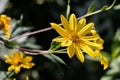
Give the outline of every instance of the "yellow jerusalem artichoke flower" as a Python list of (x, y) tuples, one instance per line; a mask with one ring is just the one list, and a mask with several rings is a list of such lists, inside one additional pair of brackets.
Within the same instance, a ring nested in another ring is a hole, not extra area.
[(0, 30), (3, 30), (7, 38), (9, 39), (11, 35), (10, 32), (10, 26), (11, 28), (10, 23), (11, 18), (6, 16), (7, 15), (0, 15)]
[(11, 65), (8, 69), (8, 71), (13, 71), (14, 70), (16, 74), (19, 73), (21, 68), (29, 69), (32, 68), (35, 64), (30, 61), (32, 61), (32, 57), (30, 56), (24, 56), (23, 52), (18, 52), (20, 53), (16, 52), (11, 53), (14, 55), (12, 57), (6, 54), (5, 57), (6, 58), (8, 59), (4, 62), (11, 64)]
[(55, 23), (50, 23), (53, 29), (55, 29), (59, 35), (60, 34), (62, 36), (61, 38), (57, 38), (53, 39), (53, 41), (60, 42), (61, 42), (61, 46), (64, 47), (66, 46), (67, 47), (67, 51), (69, 58), (72, 58), (75, 54), (79, 60), (83, 63), (84, 61), (84, 52), (91, 56), (92, 58), (101, 57), (101, 64), (104, 65), (104, 69), (106, 69), (108, 67), (108, 63), (104, 61), (108, 60), (102, 55), (98, 54), (98, 52), (96, 54), (96, 50), (99, 50), (97, 51), (102, 50), (103, 48), (103, 42), (99, 43), (95, 41), (99, 40), (103, 40), (97, 35), (93, 35), (91, 31), (92, 29), (93, 31), (94, 23), (91, 22), (91, 23), (86, 24), (86, 19), (84, 18), (80, 19), (77, 23), (77, 20), (75, 14), (71, 14), (68, 22), (67, 19), (62, 15), (60, 16), (63, 27), (62, 27), (59, 25)]

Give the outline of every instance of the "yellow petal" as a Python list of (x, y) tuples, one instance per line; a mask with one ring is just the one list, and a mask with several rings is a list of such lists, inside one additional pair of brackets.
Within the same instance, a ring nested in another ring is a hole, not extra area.
[(28, 69), (32, 68), (35, 64), (33, 63), (25, 63), (27, 64), (22, 64), (22, 67)]
[(66, 38), (56, 38), (52, 40), (58, 42), (63, 42), (67, 40)]
[(71, 14), (69, 21), (70, 30), (75, 31), (75, 29), (77, 26), (77, 22), (75, 14)]
[(75, 49), (73, 44), (71, 44), (71, 45), (67, 47), (67, 51), (69, 58), (72, 58), (73, 57), (75, 53)]
[(5, 34), (8, 39), (9, 39), (11, 35), (10, 30), (8, 27), (4, 27), (4, 29), (3, 29)]
[(96, 36), (83, 36), (82, 39), (85, 40), (97, 40), (99, 38)]
[(104, 40), (99, 37), (99, 39), (95, 42), (98, 43), (99, 45), (103, 45), (104, 41)]
[(96, 31), (95, 30), (91, 30), (91, 33), (94, 35), (98, 35)]
[(21, 66), (20, 68), (20, 66), (16, 66), (15, 68), (15, 72), (17, 75), (20, 71)]
[(70, 46), (72, 43), (72, 41), (68, 40), (66, 40), (62, 42), (61, 45), (62, 46)]
[(78, 33), (81, 35), (85, 35), (89, 33), (93, 27), (95, 25), (92, 23), (87, 24), (85, 27), (83, 27)]
[(8, 71), (11, 71), (15, 69), (15, 67), (16, 66), (12, 65), (8, 68)]
[(23, 55), (24, 57), (23, 52), (20, 52), (20, 56), (18, 56), (22, 59), (23, 59)]
[(15, 62), (17, 62), (21, 60), (20, 54), (16, 52), (13, 52), (13, 58)]
[(55, 23), (50, 23), (53, 28), (63, 37), (67, 37), (68, 34), (67, 31), (57, 24)]
[(14, 63), (14, 61), (11, 56), (10, 56), (6, 54), (5, 57), (6, 58), (8, 59), (4, 61), (7, 63), (12, 64)]
[(108, 68), (108, 61), (102, 54), (101, 59), (101, 63), (104, 67), (104, 70)]
[(5, 60), (5, 62), (10, 64), (14, 64), (14, 61), (10, 59), (6, 59), (8, 60)]
[(85, 41), (85, 45), (86, 44), (94, 48), (94, 49), (98, 49), (99, 50), (103, 49), (103, 46), (102, 46), (98, 44), (93, 42)]
[(68, 22), (64, 16), (62, 15), (60, 16), (61, 20), (62, 23), (64, 28), (69, 31), (70, 30)]
[(25, 62), (29, 62), (32, 61), (32, 57), (30, 56), (26, 56), (24, 59)]
[(84, 57), (82, 52), (80, 48), (78, 47), (76, 47), (76, 55), (79, 60), (83, 63), (84, 61)]
[(96, 57), (96, 54), (95, 53), (90, 47), (83, 43), (84, 44), (79, 45), (81, 46), (79, 47), (89, 55), (94, 58)]
[(12, 59), (12, 57), (6, 54), (3, 56), (8, 59)]
[(80, 19), (78, 23), (76, 32), (80, 31), (85, 25), (86, 24), (86, 20), (87, 19), (83, 18), (81, 19)]

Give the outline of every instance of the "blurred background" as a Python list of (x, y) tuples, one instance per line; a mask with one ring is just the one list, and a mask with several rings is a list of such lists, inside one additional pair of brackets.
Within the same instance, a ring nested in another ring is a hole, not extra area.
[[(28, 74), (30, 78), (30, 80), (100, 80), (105, 74), (109, 69), (104, 71), (103, 68), (99, 62), (87, 59), (85, 59), (85, 63), (82, 64), (76, 57), (74, 57), (71, 59), (68, 58), (67, 54), (55, 54), (58, 56), (63, 59), (68, 66), (67, 68), (65, 65), (59, 63), (57, 65), (46, 58), (40, 55), (38, 56), (33, 56), (34, 60), (34, 61), (37, 66), (33, 67), (32, 71), (23, 69), (20, 73), (20, 74), (12, 76), (14, 77), (18, 80), (23, 80), (22, 77), (24, 74)], [(33, 28), (29, 31), (31, 31), (39, 30), (45, 28), (50, 27), (50, 22), (53, 22), (60, 23), (60, 16), (61, 14), (65, 15), (66, 13), (67, 0), (0, 0), (0, 14), (5, 14), (9, 16), (13, 19), (15, 20), (19, 20), (21, 15), (23, 15), (22, 26)], [(89, 22), (93, 22), (95, 23), (95, 27), (97, 31), (104, 40), (105, 41), (104, 45), (104, 49), (103, 51), (108, 53), (110, 56), (111, 52), (111, 47), (113, 43), (113, 39), (115, 35), (115, 34), (120, 26), (120, 9), (111, 9), (111, 10), (87, 17), (87, 23)], [(108, 6), (112, 4), (113, 0), (71, 0), (70, 4), (71, 8), (70, 14), (71, 13), (75, 13), (77, 17), (79, 17), (87, 13), (88, 8), (93, 1), (95, 2), (95, 10), (97, 10), (101, 8), (102, 6), (107, 5), (109, 5)], [(54, 38), (59, 35), (53, 30), (52, 30), (45, 32), (33, 35), (29, 37), (35, 37), (35, 44), (39, 45), (41, 50), (42, 49), (45, 50), (49, 49), (51, 43), (53, 38)], [(115, 76), (114, 78), (113, 78), (108, 80), (119, 80), (120, 78), (118, 75), (120, 75), (120, 71), (119, 74)], [(117, 0), (116, 5), (120, 4), (120, 0)], [(3, 61), (0, 63), (6, 66)], [(115, 78), (115, 77), (117, 76), (117, 78)]]

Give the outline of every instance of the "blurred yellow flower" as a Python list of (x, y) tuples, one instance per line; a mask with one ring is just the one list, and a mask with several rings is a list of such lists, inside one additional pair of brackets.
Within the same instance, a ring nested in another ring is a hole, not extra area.
[(30, 56), (25, 56), (25, 58), (23, 52), (18, 52), (20, 53), (16, 52), (13, 52), (13, 56), (12, 57), (6, 54), (5, 57), (6, 58), (8, 59), (4, 62), (11, 64), (11, 65), (8, 69), (8, 71), (10, 71), (14, 70), (16, 74), (19, 73), (21, 68), (25, 68), (28, 69), (32, 68), (35, 64), (30, 61), (32, 61), (32, 57)]
[[(53, 28), (62, 36), (61, 38), (57, 38), (53, 39), (53, 41), (60, 42), (61, 42), (61, 46), (63, 47), (67, 46), (67, 52), (69, 57), (72, 58), (76, 53), (77, 58), (83, 63), (84, 61), (84, 57), (83, 52), (87, 53), (89, 55), (93, 57), (91, 58), (95, 58), (99, 56), (101, 56), (95, 52), (95, 50), (99, 50), (103, 49), (103, 45), (102, 45), (103, 43), (102, 42), (100, 43), (94, 42), (99, 39), (101, 38), (97, 36), (99, 35), (93, 35), (91, 31), (92, 29), (93, 31), (94, 23), (90, 22), (92, 23), (86, 24), (86, 20), (87, 19), (83, 18), (77, 22), (77, 20), (75, 14), (71, 14), (70, 17), (69, 21), (67, 21), (67, 20), (63, 15), (59, 16), (61, 17), (61, 21), (63, 25), (63, 27), (62, 27), (59, 25), (55, 23), (50, 23), (52, 27)], [(103, 61), (102, 59), (102, 63), (103, 65)]]
[(7, 15), (0, 15), (0, 30), (3, 30), (7, 38), (9, 39), (11, 35), (10, 32), (10, 26), (11, 28), (10, 23), (11, 18), (6, 16)]
[(29, 78), (30, 77), (26, 76), (26, 80), (29, 80)]

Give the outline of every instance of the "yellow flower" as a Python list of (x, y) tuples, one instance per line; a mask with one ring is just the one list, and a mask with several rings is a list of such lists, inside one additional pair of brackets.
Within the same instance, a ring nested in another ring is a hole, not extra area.
[(13, 56), (12, 57), (6, 54), (5, 57), (8, 59), (4, 62), (11, 64), (11, 65), (8, 69), (8, 71), (13, 71), (14, 70), (16, 74), (19, 73), (21, 68), (25, 68), (28, 69), (32, 68), (35, 64), (30, 61), (32, 61), (32, 57), (30, 56), (25, 56), (24, 58), (23, 52), (18, 52), (20, 53), (16, 52), (13, 52)]
[(11, 35), (10, 32), (10, 22), (11, 18), (6, 16), (7, 15), (0, 15), (0, 30), (3, 30), (7, 38), (9, 39)]
[(55, 23), (50, 23), (52, 27), (53, 28), (62, 36), (61, 38), (57, 38), (53, 39), (53, 41), (60, 42), (61, 42), (61, 46), (63, 47), (67, 46), (67, 52), (69, 57), (72, 58), (75, 54), (79, 60), (83, 63), (84, 61), (84, 57), (83, 52), (87, 53), (89, 55), (94, 58), (98, 56), (99, 56), (95, 51), (95, 50), (99, 50), (103, 49), (103, 48), (102, 44), (104, 43), (99, 44), (101, 43), (97, 43), (94, 41), (100, 38), (96, 35), (93, 35), (91, 32), (92, 28), (93, 30), (94, 24), (95, 23), (90, 22), (92, 23), (86, 24), (86, 20), (87, 19), (83, 18), (77, 22), (76, 16), (73, 14), (72, 13), (68, 22), (67, 20), (63, 15), (59, 16), (61, 17), (61, 21), (63, 25), (63, 27), (62, 27), (59, 25)]

